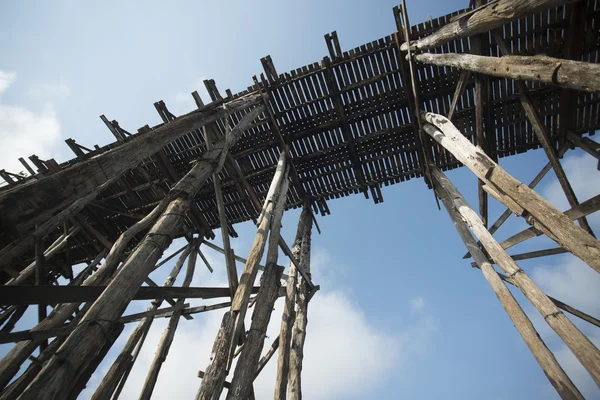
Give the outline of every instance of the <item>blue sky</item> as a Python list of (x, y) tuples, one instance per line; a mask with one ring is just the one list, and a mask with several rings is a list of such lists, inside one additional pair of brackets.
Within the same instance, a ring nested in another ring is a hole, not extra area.
[[(72, 137), (84, 146), (105, 145), (114, 139), (98, 117), (102, 113), (129, 131), (161, 122), (152, 104), (162, 99), (176, 116), (195, 108), (190, 93), (195, 89), (208, 101), (202, 80), (212, 78), (223, 93), (228, 88), (235, 92), (245, 89), (262, 70), (260, 58), (270, 54), (279, 73), (320, 60), (328, 53), (323, 35), (336, 30), (344, 51), (395, 31), (392, 9), (396, 2), (319, 1), (291, 2), (259, 2), (173, 2), (106, 2), (84, 5), (78, 2), (7, 2), (0, 4), (0, 35), (6, 38), (0, 45), (0, 168), (21, 171), (17, 158), (35, 153), (43, 158), (54, 157), (61, 161), (73, 157), (63, 140)], [(557, 398), (551, 387), (479, 271), (462, 258), (465, 250), (445, 211), (438, 211), (432, 194), (421, 180), (413, 180), (383, 189), (384, 203), (376, 205), (360, 196), (330, 201), (331, 215), (318, 220), (323, 233), (313, 235), (313, 265), (315, 280), (322, 288), (310, 305), (304, 376), (306, 399), (382, 399), (411, 398), (512, 399)], [(155, 391), (155, 398), (191, 398), (198, 386), (197, 369), (204, 369), (222, 313), (215, 312), (182, 322)], [(592, 315), (600, 315), (600, 280), (597, 274), (569, 254), (519, 263), (548, 293)], [(600, 392), (570, 353), (523, 297), (515, 293), (544, 339), (588, 398), (600, 398)], [(565, 168), (582, 202), (600, 191), (595, 159), (574, 150), (565, 157)], [(136, 399), (166, 320), (156, 323), (124, 393), (126, 398)], [(465, 7), (468, 1), (407, 1), (412, 24)], [(517, 178), (528, 183), (546, 162), (542, 151), (500, 160), (502, 165)], [(212, 274), (200, 266), (194, 286), (227, 285), (223, 261), (217, 253), (205, 250), (216, 272)], [(472, 204), (477, 206), (476, 179), (470, 171), (461, 168), (448, 174)], [(537, 189), (561, 209), (569, 208), (551, 172)], [(237, 254), (246, 255), (256, 229), (247, 222), (236, 227), (240, 237), (232, 242)], [(275, 372), (271, 364), (256, 382), (258, 398), (271, 397)], [(512, 254), (556, 246), (541, 237), (514, 248)], [(285, 214), (283, 234), (289, 243), (293, 240), (298, 210)], [(526, 226), (513, 216), (496, 235), (502, 240)], [(110, 364), (103, 362), (81, 398), (88, 398)], [(278, 301), (265, 346), (277, 335), (281, 305)], [(129, 325), (109, 355), (116, 356), (133, 327)], [(495, 219), (504, 209), (490, 199), (490, 219)], [(576, 322), (598, 344), (600, 332)], [(160, 282), (169, 270), (168, 266), (151, 275)], [(33, 311), (20, 324), (23, 330), (36, 318)], [(130, 311), (144, 310), (147, 303), (132, 303)], [(590, 219), (596, 230), (600, 228), (599, 218)], [(9, 348), (0, 345), (2, 355)]]

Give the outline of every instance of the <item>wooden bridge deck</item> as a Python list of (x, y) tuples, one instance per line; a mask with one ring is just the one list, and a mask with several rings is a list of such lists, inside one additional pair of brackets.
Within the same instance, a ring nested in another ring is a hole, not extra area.
[[(407, 64), (402, 60), (394, 34), (342, 53), (335, 34), (327, 38), (330, 55), (324, 60), (278, 75), (269, 57), (264, 58), (265, 78), (263, 89), (268, 93), (271, 108), (284, 139), (289, 145), (301, 187), (291, 185), (286, 205), (290, 208), (300, 205), (302, 191), (314, 199), (315, 208), (323, 214), (329, 213), (327, 200), (362, 192), (369, 193), (376, 203), (383, 201), (381, 187), (422, 176), (422, 163), (415, 138), (416, 129), (409, 111), (409, 92), (405, 84), (409, 77)], [(112, 240), (159, 202), (172, 185), (189, 170), (191, 164), (207, 149), (202, 133), (198, 129), (165, 146), (165, 156), (154, 155), (139, 167), (128, 172), (83, 210), (92, 226)], [(582, 61), (597, 62), (600, 43), (598, 24), (599, 9), (597, 1), (588, 1), (584, 25), (571, 26), (564, 6), (516, 21), (503, 27), (504, 37), (514, 54), (530, 55), (543, 54), (559, 58), (574, 58)], [(508, 79), (489, 78), (489, 97), (486, 107), (485, 134), (491, 158), (500, 158), (538, 148), (539, 144), (520, 104), (514, 82)], [(577, 134), (592, 133), (600, 127), (598, 94), (569, 91), (541, 83), (527, 82), (539, 111), (558, 146), (562, 130), (567, 129)], [(268, 118), (264, 116), (259, 124), (246, 132), (231, 152), (239, 169), (260, 200), (264, 200), (281, 148)], [(457, 69), (417, 64), (418, 86), (423, 109), (447, 116), (460, 73)], [(221, 173), (228, 221), (233, 224), (251, 219), (259, 215), (242, 184), (224, 168)], [(55, 256), (52, 263), (69, 265), (92, 259), (97, 253), (97, 240), (80, 233), (72, 239), (68, 251)], [(454, 113), (453, 123), (474, 142), (474, 85), (471, 77)], [(198, 208), (212, 229), (220, 226), (212, 184), (206, 184), (196, 198)], [(466, 9), (411, 27), (411, 39), (428, 35)], [(431, 144), (436, 164), (446, 170), (461, 166), (451, 154), (437, 145)], [(470, 51), (470, 40), (466, 37), (430, 51), (438, 53)], [(235, 99), (258, 89), (255, 84), (242, 92), (221, 97), (213, 81), (207, 84), (212, 101)], [(57, 166), (64, 169), (84, 158), (110, 150), (124, 142), (119, 141)], [(482, 54), (498, 56), (500, 52), (489, 34), (482, 47)], [(175, 118), (160, 101), (156, 106), (166, 124)], [(199, 229), (199, 220), (191, 215), (186, 222), (191, 232)], [(221, 134), (226, 130), (222, 120), (216, 125)], [(116, 135), (129, 136), (115, 124)], [(235, 122), (241, 117), (235, 114), (231, 119)], [(31, 257), (22, 260), (24, 265), (31, 261)], [(561, 114), (565, 122), (560, 128)], [(574, 125), (567, 126), (567, 117)]]

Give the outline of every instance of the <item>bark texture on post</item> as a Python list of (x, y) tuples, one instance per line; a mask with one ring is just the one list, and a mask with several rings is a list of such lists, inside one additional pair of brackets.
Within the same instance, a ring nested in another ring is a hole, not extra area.
[[(222, 390), (225, 378), (234, 347), (232, 341), (238, 339), (239, 331), (243, 323), (252, 289), (259, 267), (260, 261), (263, 255), (276, 204), (280, 195), (280, 190), (283, 182), (287, 180), (287, 170), (285, 153), (281, 153), (261, 214), (257, 222), (258, 226), (256, 235), (245, 264), (232, 304), (232, 310), (228, 318), (223, 319), (221, 328), (213, 346), (213, 350), (210, 361), (196, 397), (197, 400), (218, 399)], [(227, 347), (227, 352), (221, 351), (223, 347)]]
[[(542, 229), (550, 233), (551, 238), (563, 247), (584, 261), (598, 272), (600, 272), (600, 243), (594, 237), (577, 225), (566, 215), (558, 210), (541, 196), (527, 186), (514, 178), (485, 154), (477, 150), (448, 119), (440, 115), (431, 113), (425, 113), (421, 116), (428, 122), (424, 126), (424, 130), (437, 142), (449, 151), (460, 161), (497, 192), (508, 196), (535, 219)], [(498, 198), (499, 202), (504, 199)]]
[[(123, 376), (132, 368), (135, 361), (133, 354), (136, 348), (141, 347), (146, 336), (154, 320), (154, 314), (142, 319), (138, 325), (133, 331), (123, 349), (113, 363), (97, 388), (91, 399), (94, 400), (110, 400)], [(174, 283), (186, 259), (192, 250), (189, 244), (179, 257), (171, 271), (164, 282), (163, 286), (172, 286)], [(147, 311), (155, 311), (161, 306), (163, 299), (155, 299)]]
[(494, 76), (519, 80), (542, 82), (568, 88), (591, 92), (600, 92), (600, 65), (591, 63), (560, 59), (550, 57), (542, 55), (530, 56), (513, 56), (493, 57), (451, 53), (443, 54), (423, 53), (415, 56), (416, 60), (423, 63), (441, 66), (448, 66)]
[[(432, 34), (411, 43), (411, 48), (420, 49), (425, 49), (437, 47), (450, 41), (463, 37), (471, 36), (479, 33), (483, 33), (523, 17), (547, 8), (556, 7), (565, 4), (574, 2), (577, 0), (500, 0), (498, 1), (492, 1), (488, 4), (458, 17), (455, 21), (448, 23)], [(401, 47), (402, 51), (408, 51), (408, 46), (405, 42)]]
[(221, 326), (215, 339), (211, 353), (209, 364), (202, 378), (202, 382), (196, 397), (197, 400), (201, 399), (206, 400), (219, 400), (227, 374), (227, 369), (231, 344), (233, 338), (233, 334), (235, 323), (235, 318), (232, 312), (228, 311), (223, 317)]
[[(295, 304), (297, 288), (296, 282), (298, 273), (294, 262), (290, 262), (289, 276), (286, 286), (286, 295), (285, 299), (279, 338), (279, 353), (277, 363), (277, 374), (274, 399), (286, 399), (289, 370), (289, 363), (292, 332), (296, 315), (295, 310)], [(312, 226), (312, 212), (308, 203), (305, 203), (300, 216), (295, 240), (292, 249), (292, 253), (296, 260), (300, 260), (302, 244), (309, 233)]]
[(133, 297), (136, 291), (153, 268), (175, 236), (179, 234), (184, 217), (188, 210), (190, 202), (211, 174), (221, 168), (228, 150), (237, 140), (246, 127), (263, 111), (263, 107), (257, 107), (247, 114), (231, 132), (229, 136), (223, 139), (204, 155), (180, 181), (172, 189), (168, 197), (171, 201), (150, 231), (124, 264), (117, 275), (91, 307), (82, 321), (23, 394), (24, 398), (52, 399), (62, 397), (70, 390), (71, 384), (89, 364), (91, 356), (101, 349), (106, 341), (106, 333), (114, 329), (117, 321)]
[(477, 264), (515, 326), (552, 385), (563, 399), (583, 399), (582, 395), (561, 367), (552, 353), (541, 338), (533, 325), (512, 294), (506, 287), (483, 252), (479, 247), (456, 208), (452, 196), (442, 187), (436, 186), (436, 192), (442, 201), (452, 220), (455, 227), (464, 243)]
[[(163, 363), (166, 359), (176, 331), (182, 312), (185, 299), (178, 299), (176, 305), (176, 309), (170, 318), (167, 326), (161, 338), (153, 360), (148, 373), (140, 396), (140, 400), (148, 400), (150, 399)], [(188, 260), (187, 271), (182, 286), (189, 287), (192, 281), (199, 248), (200, 238), (191, 240), (190, 244), (191, 252)]]
[(503, 271), (508, 274), (509, 278), (513, 278), (522, 292), (538, 311), (551, 328), (557, 333), (593, 378), (596, 384), (600, 386), (600, 352), (591, 342), (560, 310), (514, 261), (486, 229), (477, 215), (467, 203), (459, 192), (439, 169), (435, 168), (431, 171), (437, 185), (447, 192), (457, 210), (473, 232), (479, 239), (489, 254)]
[[(304, 350), (304, 344), (306, 337), (306, 330), (308, 321), (307, 314), (307, 309), (311, 294), (303, 277), (298, 275), (298, 284), (296, 300), (297, 302), (297, 307), (290, 352), (290, 360), (288, 384), (288, 399), (293, 400), (299, 400), (302, 398), (301, 385), (301, 375)], [(310, 277), (311, 226), (303, 237), (300, 256), (299, 260), (301, 269)]]
[(248, 332), (244, 346), (238, 360), (227, 396), (227, 400), (246, 400), (251, 391), (261, 353), (263, 348), (266, 331), (268, 326), (275, 301), (277, 299), (280, 285), (281, 274), (283, 267), (273, 264), (268, 264), (264, 273), (261, 278), (261, 286), (254, 309), (251, 326)]

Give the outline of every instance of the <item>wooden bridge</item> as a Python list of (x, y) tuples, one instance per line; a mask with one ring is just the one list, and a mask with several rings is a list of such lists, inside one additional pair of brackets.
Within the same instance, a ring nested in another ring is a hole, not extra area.
[[(588, 137), (600, 128), (599, 6), (596, 0), (496, 0), (411, 26), (404, 6), (393, 9), (397, 30), (391, 35), (344, 52), (336, 32), (324, 36), (330, 54), (312, 64), (279, 75), (270, 55), (261, 59), (264, 70), (244, 92), (221, 94), (213, 80), (204, 81), (211, 100), (205, 104), (196, 91), (192, 95), (199, 109), (177, 118), (162, 100), (153, 104), (164, 123), (133, 130), (101, 115), (116, 141), (105, 147), (89, 146), (66, 139), (76, 158), (61, 164), (33, 156), (21, 160), (30, 177), (0, 170), (6, 183), (0, 190), (0, 265), (2, 342), (18, 342), (0, 364), (0, 387), (6, 387), (0, 398), (76, 398), (127, 322), (142, 321), (94, 395), (94, 399), (116, 399), (154, 316), (171, 312), (171, 321), (160, 346), (168, 351), (179, 317), (191, 318), (184, 298), (231, 297), (231, 301), (215, 308), (227, 308), (197, 399), (216, 399), (226, 385), (229, 399), (253, 398), (252, 381), (272, 355), (279, 350), (276, 398), (298, 398), (307, 304), (318, 288), (310, 279), (310, 235), (315, 213), (329, 214), (328, 200), (360, 193), (378, 203), (384, 201), (381, 187), (421, 177), (446, 207), (466, 245), (547, 376), (563, 398), (582, 398), (501, 280), (518, 286), (600, 385), (600, 351), (563, 315), (562, 309), (600, 327), (599, 320), (543, 293), (516, 264), (515, 260), (570, 252), (600, 272), (600, 246), (585, 217), (600, 207), (598, 196), (580, 204), (559, 162), (569, 148), (578, 147), (600, 159), (600, 146)], [(208, 241), (221, 226), (229, 281), (229, 288), (189, 288), (200, 245), (216, 247)], [(142, 293), (141, 283), (158, 286), (147, 277), (175, 237), (187, 238), (169, 281), (144, 296), (156, 299), (144, 316), (121, 316), (128, 303)], [(527, 188), (497, 165), (497, 159), (539, 148), (547, 152), (548, 164)], [(442, 172), (461, 166), (469, 167), (479, 178), (479, 214), (474, 212)], [(563, 214), (531, 189), (552, 169), (573, 208)], [(245, 259), (233, 254), (228, 236), (236, 236), (235, 223), (254, 220), (259, 229), (251, 252)], [(259, 361), (272, 306), (278, 296), (285, 296), (286, 312), (280, 337)], [(542, 233), (560, 246), (511, 258), (505, 249)], [(291, 247), (278, 234), (284, 209), (303, 207), (296, 239)], [(525, 218), (532, 227), (499, 244), (492, 235), (511, 213)], [(11, 332), (27, 306), (44, 301), (54, 308), (48, 317), (45, 304), (39, 306), (41, 323), (27, 332)], [(488, 223), (488, 195), (506, 205), (507, 211), (493, 224)], [(163, 360), (153, 361), (141, 398), (150, 398)], [(244, 335), (243, 323), (251, 293), (258, 291), (251, 331)], [(21, 365), (38, 346), (43, 353), (12, 385)], [(184, 288), (170, 288), (187, 257), (189, 261)], [(287, 275), (277, 264), (278, 246), (292, 259)], [(231, 382), (224, 382), (237, 346), (243, 346)], [(259, 268), (265, 271), (260, 289), (253, 286)], [(55, 284), (60, 276), (72, 283), (62, 287), (35, 286)], [(241, 277), (236, 276), (235, 260), (246, 263)], [(72, 265), (89, 265), (75, 277)], [(266, 267), (258, 265), (267, 247)], [(159, 309), (164, 298), (172, 307)], [(281, 277), (288, 283), (280, 289)]]

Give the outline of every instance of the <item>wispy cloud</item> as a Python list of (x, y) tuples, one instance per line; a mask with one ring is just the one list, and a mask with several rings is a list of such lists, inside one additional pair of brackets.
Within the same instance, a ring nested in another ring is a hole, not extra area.
[(16, 77), (16, 73), (14, 72), (8, 72), (0, 70), (0, 94), (1, 94), (6, 91)]
[[(25, 107), (0, 104), (0, 167), (13, 172), (23, 171), (22, 165), (18, 162), (18, 158), (35, 154), (43, 158), (55, 157), (60, 143), (60, 125), (54, 105), (52, 101), (45, 100), (41, 111), (37, 112)], [(0, 71), (0, 92), (6, 90), (15, 78), (17, 74)], [(64, 87), (58, 92), (68, 92), (68, 88)], [(46, 89), (43, 89), (39, 92), (40, 96)]]
[(410, 304), (411, 310), (414, 312), (421, 311), (426, 308), (424, 307), (426, 306), (424, 298), (420, 296), (417, 297), (410, 300)]

